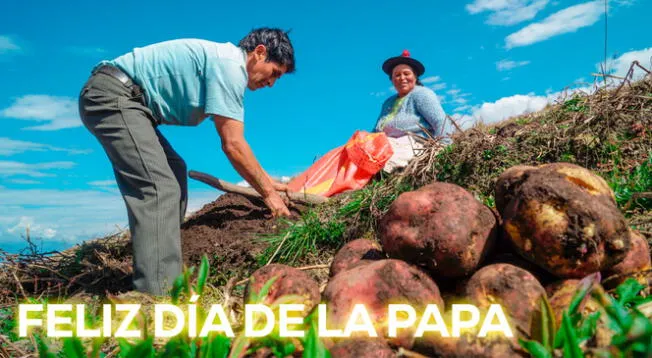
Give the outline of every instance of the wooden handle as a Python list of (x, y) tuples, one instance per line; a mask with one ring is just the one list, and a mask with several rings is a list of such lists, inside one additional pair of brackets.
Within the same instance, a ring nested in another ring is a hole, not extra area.
[[(239, 194), (251, 197), (261, 198), (261, 196), (254, 188), (239, 186), (225, 181), (206, 173), (191, 170), (188, 174), (191, 178), (195, 179), (222, 191)], [(297, 203), (308, 204), (320, 204), (328, 201), (328, 198), (323, 196), (296, 192), (291, 192), (287, 193), (283, 192), (278, 192), (281, 197), (287, 198), (289, 193), (289, 200)]]

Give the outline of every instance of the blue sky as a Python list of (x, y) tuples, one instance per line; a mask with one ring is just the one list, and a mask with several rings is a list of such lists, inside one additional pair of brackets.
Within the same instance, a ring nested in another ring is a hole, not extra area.
[[(440, 96), (445, 111), (467, 126), (478, 120), (491, 123), (513, 115), (542, 108), (566, 88), (589, 88), (604, 56), (604, 1), (498, 0), (432, 1), (335, 1), (331, 2), (291, 1), (202, 2), (188, 1), (116, 1), (101, 3), (85, 1), (14, 1), (4, 4), (0, 17), (0, 212), (0, 247), (15, 250), (28, 225), (34, 237), (42, 237), (45, 247), (58, 247), (116, 231), (126, 226), (126, 214), (105, 155), (98, 143), (82, 126), (77, 114), (77, 96), (92, 67), (101, 60), (114, 58), (137, 47), (177, 38), (196, 38), (236, 43), (252, 28), (264, 26), (288, 28), (296, 51), (297, 72), (279, 79), (274, 88), (245, 93), (245, 135), (264, 168), (274, 176), (292, 176), (306, 169), (317, 157), (344, 143), (356, 129), (372, 129), (384, 99), (392, 94), (391, 84), (380, 68), (382, 61), (407, 49), (427, 67), (422, 80)], [(649, 34), (650, 0), (611, 0), (608, 11), (608, 71), (622, 76), (635, 58), (650, 68), (652, 49)], [(204, 171), (234, 183), (242, 181), (220, 150), (219, 140), (210, 121), (196, 127), (164, 127), (163, 132), (191, 169)], [(190, 180), (190, 211), (216, 198), (219, 193), (203, 184)]]

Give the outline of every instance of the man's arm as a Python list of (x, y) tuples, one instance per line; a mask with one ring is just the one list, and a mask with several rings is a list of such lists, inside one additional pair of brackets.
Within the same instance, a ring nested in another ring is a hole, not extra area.
[(275, 184), (260, 165), (244, 137), (244, 126), (242, 122), (229, 118), (217, 115), (213, 115), (216, 129), (221, 139), (222, 149), (236, 170), (263, 198), (266, 204), (272, 211), (274, 215), (290, 216), (290, 212), (275, 188)]

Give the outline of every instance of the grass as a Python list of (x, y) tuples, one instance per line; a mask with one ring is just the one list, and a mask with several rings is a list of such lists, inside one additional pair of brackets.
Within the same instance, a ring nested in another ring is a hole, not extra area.
[(616, 170), (610, 174), (607, 180), (615, 195), (616, 201), (621, 208), (632, 209), (652, 210), (652, 198), (640, 196), (642, 194), (652, 192), (652, 153), (648, 153), (648, 160), (626, 172)]

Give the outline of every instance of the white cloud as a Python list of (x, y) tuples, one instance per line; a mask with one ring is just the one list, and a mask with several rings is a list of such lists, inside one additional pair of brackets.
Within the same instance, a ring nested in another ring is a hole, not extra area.
[(11, 161), (0, 161), (0, 177), (8, 177), (22, 175), (32, 177), (41, 177), (54, 176), (53, 174), (47, 173), (44, 171), (52, 170), (69, 169), (75, 166), (75, 162), (63, 161), (31, 164)]
[(509, 26), (533, 19), (539, 11), (543, 10), (550, 1), (548, 0), (475, 0), (474, 2), (466, 5), (466, 10), (471, 14), (481, 13), (486, 11), (490, 13), (486, 23), (492, 25)]
[(523, 66), (527, 65), (531, 62), (529, 61), (515, 61), (504, 59), (503, 60), (496, 62), (496, 67), (498, 71), (503, 71), (510, 70), (514, 68)]
[(91, 152), (91, 150), (82, 150), (61, 148), (45, 144), (25, 141), (17, 140), (5, 137), (0, 137), (0, 156), (9, 156), (26, 152), (31, 151), (43, 152), (48, 151), (65, 152), (69, 154), (87, 154)]
[(33, 189), (27, 190), (19, 190), (7, 189), (0, 192), (0, 242), (14, 240), (24, 233), (24, 228), (29, 225), (33, 237), (55, 237), (60, 240), (75, 241), (97, 237), (101, 237), (116, 231), (116, 225), (125, 225), (127, 221), (126, 212), (123, 201), (120, 195), (92, 190), (74, 190), (70, 191)]
[(463, 105), (458, 107), (453, 110), (455, 112), (463, 112), (468, 110), (472, 108), (470, 105)]
[(438, 82), (439, 81), (441, 80), (440, 76), (428, 76), (430, 77), (426, 77), (422, 79), (421, 78), (421, 82), (425, 84)]
[[(624, 77), (627, 73), (633, 61), (637, 61), (644, 67), (651, 69), (652, 67), (652, 47), (639, 50), (627, 52), (619, 56), (619, 57), (608, 62), (607, 67), (609, 73), (619, 77)], [(635, 68), (633, 75), (633, 80), (641, 79), (646, 73), (639, 68)], [(598, 71), (602, 68), (602, 64), (597, 64)]]
[(0, 35), (0, 54), (3, 54), (11, 52), (16, 52), (21, 50), (21, 48), (8, 36), (6, 36)]
[(88, 185), (101, 187), (110, 186), (116, 186), (117, 184), (115, 180), (101, 180), (97, 181), (93, 181), (87, 183), (90, 184)]
[(598, 0), (575, 5), (561, 10), (547, 17), (543, 21), (531, 24), (514, 33), (510, 34), (506, 39), (506, 47), (511, 48), (529, 45), (546, 40), (555, 36), (576, 31), (581, 28), (593, 25), (600, 19), (604, 12), (604, 1)]
[(437, 91), (445, 89), (447, 87), (446, 83), (436, 83), (430, 86), (429, 86), (432, 90)]
[(35, 180), (23, 179), (10, 179), (12, 180), (8, 180), (8, 182), (16, 184), (28, 185), (41, 184), (41, 182)]
[(68, 97), (60, 97), (45, 95), (26, 95), (15, 100), (13, 104), (0, 112), (0, 116), (11, 118), (41, 122), (45, 122), (44, 124), (23, 128), (27, 130), (50, 131), (83, 126), (78, 114), (78, 105), (76, 100)]

